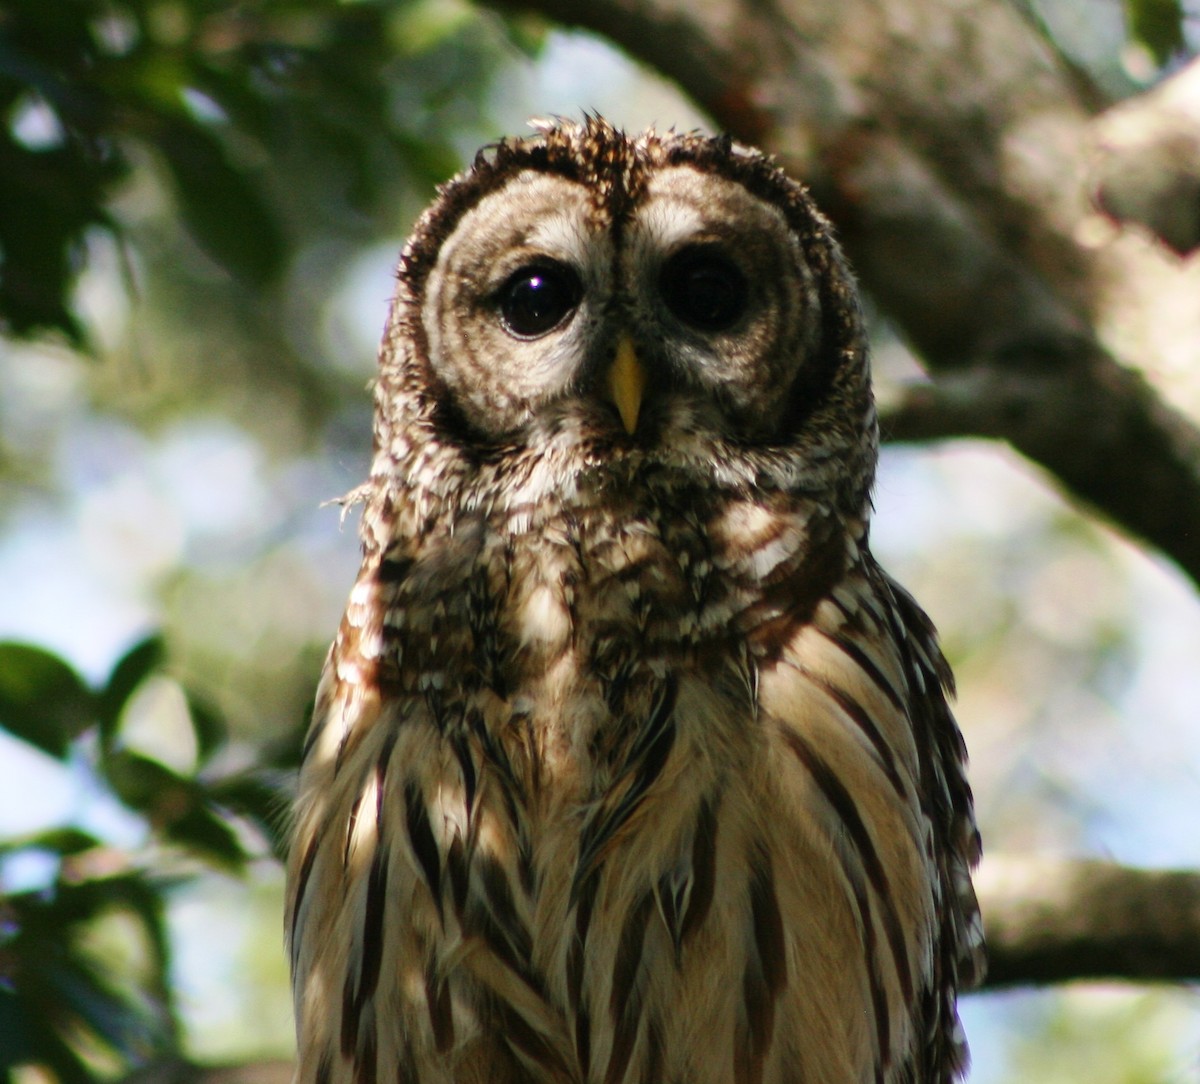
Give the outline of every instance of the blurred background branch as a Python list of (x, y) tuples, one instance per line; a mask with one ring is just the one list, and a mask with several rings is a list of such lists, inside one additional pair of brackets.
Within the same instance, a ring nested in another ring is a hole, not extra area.
[(1152, 90), (1110, 109), (1093, 123), (1097, 159), (1095, 170), (1099, 206), (1119, 221), (1141, 224), (1182, 257), (1200, 248), (1200, 61), (1193, 61)]
[(1044, 984), (1100, 978), (1146, 981), (1196, 982), (1200, 975), (1200, 875), (1192, 871), (1165, 871), (1133, 869), (1095, 860), (1038, 859), (1018, 856), (991, 857), (982, 865), (977, 882), (989, 940), (989, 985)]

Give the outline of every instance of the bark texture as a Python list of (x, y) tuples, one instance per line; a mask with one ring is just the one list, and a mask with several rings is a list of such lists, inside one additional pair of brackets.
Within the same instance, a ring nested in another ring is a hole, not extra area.
[[(1125, 229), (1114, 220), (1126, 214), (1113, 173), (1121, 153), (1100, 93), (1058, 56), (1040, 31), (1005, 0), (691, 0), (490, 0), (504, 11), (535, 11), (553, 20), (598, 32), (675, 81), (729, 133), (774, 152), (790, 172), (806, 180), (835, 223), (862, 281), (903, 332), (936, 381), (900, 406), (884, 428), (895, 440), (974, 435), (1006, 440), (1128, 533), (1153, 544), (1200, 582), (1200, 435), (1192, 419), (1200, 414), (1200, 259), (1183, 260), (1140, 227)], [(1194, 180), (1195, 167), (1177, 148), (1196, 137), (1195, 116), (1172, 104), (1174, 161)], [(1177, 249), (1191, 236), (1184, 211), (1184, 224), (1160, 230)], [(1094, 200), (1103, 183), (1108, 214)]]
[(976, 878), (988, 941), (989, 967), (987, 986), (1037, 985), (1093, 978), (1194, 982), (1200, 974), (1200, 875), (1190, 871), (1138, 870), (1099, 861), (993, 857), (984, 862)]

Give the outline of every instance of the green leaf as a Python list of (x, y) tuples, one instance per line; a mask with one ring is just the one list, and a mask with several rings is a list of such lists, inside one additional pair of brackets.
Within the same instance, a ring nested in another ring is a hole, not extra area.
[(225, 721), (211, 704), (193, 692), (185, 689), (185, 695), (194, 732), (197, 740), (198, 761), (202, 766), (226, 740), (228, 729)]
[[(96, 1079), (79, 1056), (85, 1051), (94, 1056), (98, 1047), (114, 1054), (128, 1067), (174, 1047), (175, 1032), (161, 888), (140, 872), (78, 881), (58, 880), (49, 891), (18, 893), (6, 899), (6, 916), (12, 928), (3, 948), (6, 970), (14, 980), (0, 1008), (0, 1066), (29, 1062), (48, 1066), (60, 1081), (85, 1083)], [(122, 911), (137, 918), (151, 951), (150, 966), (130, 973), (97, 954), (88, 935), (95, 920)]]
[(153, 954), (153, 974), (150, 984), (159, 1003), (168, 1004), (171, 999), (169, 980), (170, 958), (170, 944), (165, 921), (164, 893), (178, 882), (178, 878), (171, 879), (135, 871), (58, 887), (60, 897), (82, 907), (78, 919), (90, 920), (114, 909), (123, 909), (138, 919)]
[(0, 840), (0, 854), (30, 849), (46, 851), (65, 857), (80, 854), (100, 845), (100, 841), (93, 835), (80, 829), (69, 827), (54, 829), (13, 839)]
[(12, 733), (57, 759), (65, 759), (71, 742), (94, 722), (96, 698), (76, 671), (60, 657), (34, 645), (12, 642), (0, 643), (0, 724)]
[(209, 789), (209, 795), (218, 804), (254, 824), (268, 838), (274, 856), (282, 859), (287, 855), (288, 831), (289, 788), (286, 781), (291, 779), (290, 773), (258, 769), (231, 776), (213, 783)]
[(155, 671), (161, 668), (165, 657), (165, 645), (162, 637), (156, 633), (137, 643), (122, 656), (113, 667), (106, 684), (98, 698), (98, 712), (102, 738), (107, 743), (113, 739), (121, 713), (130, 698), (139, 686)]
[(108, 980), (103, 970), (80, 954), (44, 964), (43, 978), (59, 1013), (71, 1020), (72, 1026), (83, 1025), (128, 1061), (142, 1060), (152, 1052), (156, 1030), (154, 1017)]
[(212, 808), (197, 804), (169, 825), (164, 833), (168, 839), (192, 851), (197, 855), (232, 872), (238, 872), (244, 865), (248, 857), (231, 825)]
[(101, 764), (102, 770), (117, 797), (133, 810), (147, 815), (156, 826), (166, 825), (184, 815), (196, 800), (196, 785), (191, 781), (178, 775), (159, 762), (128, 750), (120, 750), (104, 755)]
[(532, 60), (540, 57), (543, 53), (553, 25), (540, 16), (522, 12), (502, 13), (501, 19), (511, 42), (523, 55)]
[(413, 138), (399, 132), (395, 137), (396, 146), (403, 156), (407, 167), (418, 177), (427, 182), (431, 186), (458, 172), (462, 167), (462, 159), (458, 152), (449, 145), (435, 141)]
[(232, 162), (222, 142), (205, 126), (177, 116), (164, 117), (156, 142), (172, 175), (182, 216), (198, 244), (235, 276), (259, 287), (276, 278), (283, 267), (286, 244), (279, 221), (264, 197), (253, 174)]
[(92, 1078), (85, 1065), (64, 1037), (64, 1031), (43, 1007), (44, 998), (25, 996), (25, 991), (0, 988), (0, 1068), (5, 1080), (12, 1080), (9, 1070), (21, 1065), (34, 1064), (46, 1066), (52, 1071), (52, 1077), (61, 1084), (92, 1084)]
[(5, 1072), (15, 1066), (38, 1059), (38, 1043), (34, 1035), (34, 1027), (17, 996), (16, 991), (0, 984), (0, 1070)]
[(1183, 29), (1184, 12), (1181, 0), (1125, 0), (1125, 13), (1130, 38), (1146, 46), (1158, 64), (1163, 64), (1175, 54), (1183, 50), (1186, 44)]
[(477, 16), (470, 5), (459, 0), (416, 0), (397, 9), (392, 27), (392, 36), (398, 50), (411, 55), (428, 51), (447, 42), (473, 18)]
[(159, 762), (127, 750), (121, 750), (105, 755), (101, 766), (114, 792), (123, 803), (148, 818), (153, 828), (169, 841), (182, 845), (209, 861), (236, 871), (243, 865), (247, 857), (235, 832), (215, 806), (203, 785), (178, 775)]

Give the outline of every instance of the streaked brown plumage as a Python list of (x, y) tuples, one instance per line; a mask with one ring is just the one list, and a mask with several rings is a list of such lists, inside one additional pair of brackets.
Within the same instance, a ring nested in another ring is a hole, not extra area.
[(802, 190), (757, 153), (720, 139), (647, 133), (630, 139), (598, 119), (544, 126), (535, 138), (499, 144), (443, 189), (406, 246), (379, 369), (374, 460), (362, 523), (364, 561), (322, 679), (302, 770), (289, 871), (288, 926), (303, 1084), (902, 1082), (951, 1081), (966, 1062), (954, 1000), (979, 972), (983, 942), (969, 876), (979, 852), (961, 738), (945, 701), (951, 678), (925, 614), (877, 565), (867, 549), (869, 496), (876, 456), (875, 417), (856, 291), (828, 229)]

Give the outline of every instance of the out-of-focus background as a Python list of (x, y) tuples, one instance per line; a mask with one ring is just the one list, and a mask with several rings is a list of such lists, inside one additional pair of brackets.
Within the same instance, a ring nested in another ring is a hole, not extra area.
[[(293, 1046), (283, 943), (279, 827), (315, 680), (357, 565), (356, 519), (331, 502), (364, 480), (370, 447), (370, 381), (400, 243), (434, 187), (502, 133), (521, 133), (529, 116), (597, 110), (621, 126), (719, 127), (697, 103), (604, 38), (536, 17), (449, 0), (230, 3), (173, 0), (6, 0), (0, 14), (0, 696), (0, 1065), (19, 1082), (108, 1080), (178, 1057), (210, 1066), (290, 1058)], [(1066, 497), (1054, 476), (998, 441), (948, 440), (885, 445), (876, 496), (875, 551), (935, 619), (960, 682), (959, 715), (970, 746), (979, 816), (988, 852), (1030, 856), (1092, 856), (1135, 867), (1200, 867), (1200, 611), (1194, 583), (1166, 558)], [(1191, 987), (1094, 982), (979, 992), (963, 1002), (978, 1084), (1007, 1081), (1178, 1082), (1200, 1079), (1200, 1006)], [(1184, 67), (1200, 47), (1200, 5), (1169, 0), (992, 0), (1016, 13), (1102, 105), (1133, 98)], [(895, 307), (870, 311), (884, 406), (928, 382)], [(1181, 365), (1175, 380), (1194, 401), (1197, 375)]]

